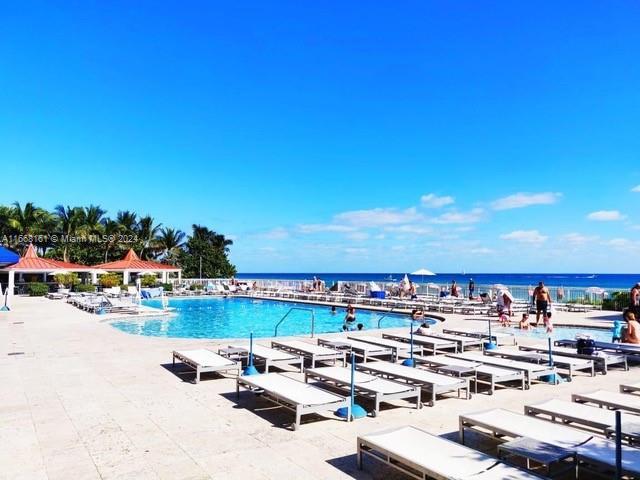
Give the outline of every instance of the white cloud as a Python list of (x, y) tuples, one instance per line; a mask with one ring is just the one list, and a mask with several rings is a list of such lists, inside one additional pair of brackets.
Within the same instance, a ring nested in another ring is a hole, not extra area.
[(307, 234), (327, 232), (352, 232), (356, 230), (355, 227), (345, 225), (327, 224), (302, 224), (297, 227), (300, 233)]
[(370, 235), (366, 232), (360, 232), (356, 231), (356, 232), (349, 233), (345, 236), (349, 239), (355, 241), (362, 241), (368, 239)]
[(630, 190), (633, 192), (640, 192), (640, 185), (638, 185), (634, 187)]
[(406, 233), (420, 235), (425, 235), (433, 232), (432, 228), (416, 225), (401, 225), (399, 226), (389, 226), (384, 228), (385, 231), (389, 232)]
[(364, 256), (368, 254), (368, 249), (366, 248), (361, 248), (349, 247), (344, 249), (344, 252), (349, 255), (358, 256)]
[(382, 240), (385, 239), (385, 235), (383, 234), (378, 234), (374, 236), (374, 239), (378, 240)]
[(547, 240), (548, 236), (544, 236), (537, 230), (518, 230), (505, 234), (501, 235), (500, 238), (504, 240), (513, 241), (521, 243), (536, 244), (542, 243)]
[(281, 240), (289, 237), (289, 232), (285, 228), (281, 227), (276, 227), (268, 231), (258, 234), (259, 237), (270, 240)]
[(609, 247), (615, 250), (625, 252), (627, 253), (632, 252), (636, 255), (640, 250), (640, 242), (632, 240), (625, 238), (614, 238), (604, 242), (604, 245)]
[(573, 233), (568, 233), (561, 236), (560, 239), (562, 242), (570, 244), (575, 246), (578, 245), (582, 245), (587, 243), (596, 239), (598, 237), (590, 236), (586, 236), (575, 232), (571, 232)]
[(589, 220), (596, 221), (617, 221), (622, 220), (627, 217), (621, 214), (618, 210), (598, 210), (600, 211), (595, 211), (588, 214), (587, 217)]
[(484, 247), (476, 247), (478, 248), (473, 248), (468, 252), (475, 255), (486, 255), (494, 253), (494, 250)]
[(432, 193), (421, 196), (421, 202), (422, 206), (429, 208), (440, 208), (447, 205), (453, 204), (455, 201), (454, 197), (450, 196), (438, 196)]
[(432, 219), (431, 222), (437, 224), (456, 224), (475, 223), (481, 221), (484, 215), (484, 210), (481, 208), (475, 208), (467, 212), (448, 212), (441, 215)]
[(375, 208), (375, 209), (351, 211), (345, 212), (335, 215), (334, 220), (338, 223), (344, 223), (353, 225), (359, 227), (375, 227), (415, 222), (423, 219), (422, 215), (416, 212), (416, 208), (409, 208), (404, 210), (400, 210), (393, 208)]
[(532, 194), (526, 193), (518, 193), (495, 200), (492, 204), (492, 208), (495, 210), (503, 210), (519, 208), (535, 205), (545, 205), (554, 204), (562, 195), (561, 193), (545, 192), (543, 193)]

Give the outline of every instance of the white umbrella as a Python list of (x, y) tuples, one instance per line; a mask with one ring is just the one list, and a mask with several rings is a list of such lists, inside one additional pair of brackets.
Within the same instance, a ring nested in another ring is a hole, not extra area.
[(411, 275), (419, 275), (423, 278), (421, 278), (421, 283), (424, 283), (424, 276), (432, 276), (437, 275), (431, 271), (424, 268), (420, 268), (422, 269), (416, 270), (417, 271), (411, 273)]
[(421, 269), (420, 269), (411, 273), (411, 275), (431, 276), (437, 275), (436, 274), (429, 270), (423, 268)]

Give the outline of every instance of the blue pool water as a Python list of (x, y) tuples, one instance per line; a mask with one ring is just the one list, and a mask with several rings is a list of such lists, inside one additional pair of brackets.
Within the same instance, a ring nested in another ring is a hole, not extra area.
[[(552, 340), (575, 339), (577, 335), (587, 335), (597, 341), (610, 342), (612, 338), (611, 330), (592, 328), (568, 327), (555, 327), (553, 332), (551, 335)], [(495, 329), (499, 332), (508, 332), (513, 333), (517, 336), (546, 340), (549, 336), (543, 326), (527, 330), (521, 330), (517, 328), (507, 328)]]
[[(293, 307), (306, 309), (313, 308), (315, 319), (315, 334), (341, 331), (345, 314), (343, 308), (338, 308), (336, 314), (332, 314), (329, 308), (320, 306), (256, 299), (211, 297), (194, 299), (169, 299), (169, 306), (175, 308), (174, 315), (167, 317), (128, 318), (115, 321), (110, 324), (127, 333), (140, 335), (185, 338), (247, 338), (252, 330), (255, 337), (267, 337), (274, 336), (274, 329), (279, 320)], [(398, 315), (358, 310), (356, 315), (357, 323), (362, 323), (365, 330), (377, 328), (378, 320), (384, 315), (381, 324), (383, 328), (404, 326), (408, 329), (411, 322), (407, 315)], [(299, 335), (309, 335), (311, 330), (310, 314), (309, 310), (293, 310), (279, 327), (278, 336)], [(159, 300), (144, 301), (145, 305), (161, 308)]]

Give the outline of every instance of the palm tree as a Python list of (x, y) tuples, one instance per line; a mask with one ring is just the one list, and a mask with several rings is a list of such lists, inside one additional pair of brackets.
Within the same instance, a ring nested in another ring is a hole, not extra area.
[(67, 238), (62, 239), (62, 245), (63, 261), (69, 262), (69, 241), (71, 241), (71, 237), (77, 236), (83, 222), (84, 212), (81, 207), (76, 207), (72, 208), (68, 206), (56, 205), (54, 209), (54, 215), (57, 216), (59, 224), (60, 233)]
[(108, 262), (109, 254), (110, 252), (118, 242), (118, 235), (122, 233), (122, 227), (120, 223), (116, 221), (110, 219), (106, 219), (103, 223), (103, 235), (105, 239), (105, 246), (104, 263)]
[(144, 259), (148, 259), (149, 255), (145, 255), (145, 251), (152, 249), (156, 247), (155, 242), (159, 233), (162, 224), (154, 225), (154, 220), (151, 216), (141, 217), (137, 225), (137, 232), (139, 240), (141, 244), (139, 257)]
[(125, 211), (119, 211), (117, 215), (116, 221), (120, 226), (123, 232), (129, 234), (136, 234), (137, 219), (137, 215), (135, 212)]
[[(8, 221), (8, 225), (16, 234), (26, 236), (31, 236), (48, 233), (53, 226), (52, 215), (48, 212), (40, 208), (34, 206), (33, 202), (28, 202), (22, 207), (19, 202), (14, 202)], [(15, 247), (29, 242), (19, 242), (18, 239), (13, 239), (10, 246)]]
[(83, 213), (83, 219), (82, 226), (84, 233), (91, 235), (100, 234), (104, 230), (104, 226), (106, 210), (103, 209), (99, 206), (90, 205), (89, 207), (85, 207)]
[(184, 244), (185, 233), (181, 231), (170, 228), (162, 228), (158, 240), (158, 245), (162, 250), (164, 258), (170, 264), (174, 265), (177, 260), (177, 256), (180, 250), (183, 248)]

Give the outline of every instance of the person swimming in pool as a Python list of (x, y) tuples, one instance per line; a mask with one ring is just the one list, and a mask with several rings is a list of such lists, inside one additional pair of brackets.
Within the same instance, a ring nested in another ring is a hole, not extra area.
[(343, 331), (352, 330), (356, 323), (356, 310), (350, 303), (347, 307), (343, 325)]

